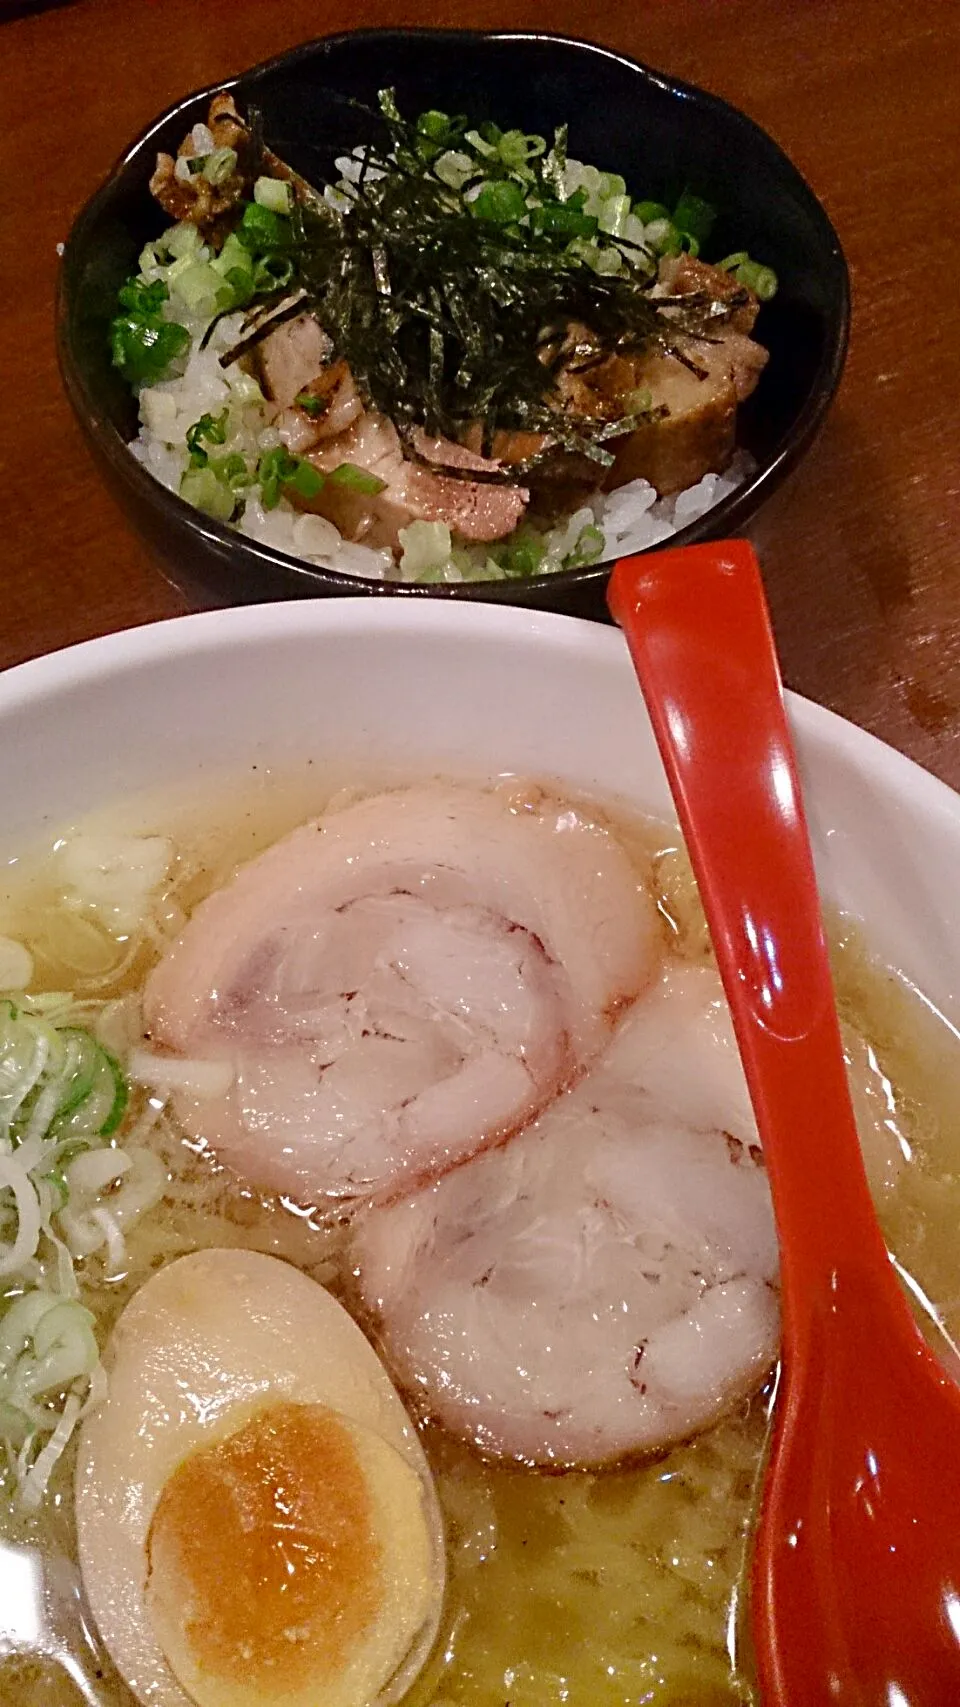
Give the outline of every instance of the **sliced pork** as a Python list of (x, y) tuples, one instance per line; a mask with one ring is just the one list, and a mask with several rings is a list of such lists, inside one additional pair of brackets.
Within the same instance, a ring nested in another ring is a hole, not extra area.
[[(355, 1234), (353, 1256), (361, 1292), (400, 1380), (428, 1411), (485, 1451), (540, 1464), (595, 1464), (666, 1446), (706, 1426), (759, 1383), (777, 1355), (777, 1248), (767, 1183), (742, 1090), (738, 1062), (711, 1027), (720, 984), (715, 974), (677, 971), (653, 994), (655, 1026), (662, 1026), (662, 1049), (652, 1056), (638, 1018), (649, 1003), (642, 998), (625, 1018), (605, 1058), (526, 1132), (403, 1202), (364, 1215)], [(681, 1115), (658, 1093), (662, 1082), (680, 1087)]]
[(332, 361), (333, 345), (328, 335), (310, 312), (304, 312), (293, 319), (285, 321), (261, 339), (255, 347), (254, 355), (262, 387), (266, 396), (284, 409), (291, 407), (296, 397), (310, 388)]
[[(445, 523), (460, 539), (485, 543), (508, 536), (521, 520), (530, 494), (518, 485), (469, 479), (469, 472), (499, 474), (500, 464), (474, 455), (450, 441), (420, 436), (422, 462), (407, 456), (393, 423), (385, 416), (369, 409), (357, 418), (345, 433), (316, 447), (309, 458), (320, 471), (330, 471), (347, 461), (383, 481), (383, 490), (370, 496), (330, 482), (304, 506), (329, 518), (346, 537), (374, 547), (397, 547), (399, 530), (415, 520)], [(465, 472), (453, 474), (442, 472), (443, 466)]]
[[(762, 1154), (719, 975), (710, 968), (672, 964), (625, 1016), (600, 1061), (523, 1134), (404, 1201), (363, 1215), (354, 1234), (353, 1259), (360, 1292), (399, 1378), (424, 1409), (483, 1450), (540, 1464), (594, 1464), (664, 1447), (705, 1427), (757, 1386), (775, 1359), (778, 1344), (777, 1243)], [(848, 1032), (844, 1044), (873, 1189), (886, 1190), (902, 1162), (889, 1086), (864, 1041)]]
[(373, 796), (287, 835), (198, 908), (180, 939), (148, 980), (144, 1007), (152, 1044), (190, 1060), (226, 1062), (233, 1082), (207, 1097), (181, 1091), (177, 1110), (188, 1128), (245, 1178), (302, 1202), (389, 1197), (442, 1173), (530, 1120), (603, 1047), (620, 1012), (653, 977), (659, 953), (655, 911), (627, 856), (611, 834), (571, 808), (545, 801), (536, 811), (516, 808), (501, 794), (437, 785)]
[[(604, 1068), (642, 1083), (663, 1114), (700, 1130), (716, 1124), (760, 1155), (760, 1141), (738, 1052), (729, 1008), (717, 973), (710, 967), (671, 964), (643, 1001), (630, 1008), (603, 1060)], [(850, 1026), (842, 1023), (841, 1034), (850, 1090), (868, 1179), (875, 1198), (880, 1201), (896, 1183), (908, 1153), (891, 1086), (872, 1047)], [(678, 1038), (689, 1061), (684, 1071), (677, 1071)]]

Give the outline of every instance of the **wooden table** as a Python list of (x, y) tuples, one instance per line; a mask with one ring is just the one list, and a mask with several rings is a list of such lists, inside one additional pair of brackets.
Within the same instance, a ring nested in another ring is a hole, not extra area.
[(960, 167), (956, 66), (960, 57), (960, 6), (893, 0), (615, 0), (598, 9), (581, 0), (555, 0), (548, 12), (534, 0), (476, 0), (469, 12), (447, 0), (430, 7), (371, 0), (362, 12), (324, 0), (84, 0), (17, 16), (0, 0), (0, 154), (2, 268), (0, 466), (5, 468), (0, 666), (109, 630), (173, 615), (183, 608), (101, 486), (67, 406), (56, 369), (52, 328), (56, 249), (77, 210), (128, 139), (178, 96), (308, 38), (361, 22), (534, 27), (585, 34), (716, 91), (749, 112), (778, 139), (822, 197), (844, 243), (853, 277), (854, 329), (847, 373), (826, 431), (800, 471), (763, 513), (759, 538), (787, 678), (793, 687), (851, 717), (960, 787), (960, 314), (960, 221), (954, 193)]

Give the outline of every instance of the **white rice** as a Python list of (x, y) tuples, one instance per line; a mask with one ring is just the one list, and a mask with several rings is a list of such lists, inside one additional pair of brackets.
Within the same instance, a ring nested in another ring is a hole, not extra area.
[[(189, 462), (185, 433), (203, 414), (217, 415), (229, 404), (229, 434), (223, 452), (240, 452), (254, 465), (259, 454), (280, 444), (280, 435), (270, 423), (271, 408), (252, 379), (235, 364), (224, 371), (219, 357), (238, 341), (244, 316), (236, 313), (217, 323), (205, 349), (199, 348), (204, 325), (191, 326), (192, 346), (182, 374), (140, 391), (140, 431), (129, 449), (156, 479), (176, 493)], [(559, 521), (546, 537), (545, 568), (561, 568), (563, 557), (574, 549), (585, 525), (596, 525), (605, 537), (601, 560), (634, 553), (663, 542), (694, 521), (743, 483), (756, 468), (753, 458), (739, 450), (723, 473), (709, 473), (687, 490), (662, 499), (645, 479), (635, 480), (607, 495), (597, 493), (587, 505)], [(319, 516), (300, 514), (283, 498), (273, 510), (264, 510), (254, 488), (233, 526), (260, 542), (309, 563), (350, 575), (383, 581), (407, 578), (390, 550), (377, 550), (344, 540), (332, 523)], [(496, 565), (486, 564), (483, 549), (472, 548), (447, 564), (439, 578), (450, 581), (489, 578)], [(472, 563), (465, 573), (464, 562), (469, 554)]]

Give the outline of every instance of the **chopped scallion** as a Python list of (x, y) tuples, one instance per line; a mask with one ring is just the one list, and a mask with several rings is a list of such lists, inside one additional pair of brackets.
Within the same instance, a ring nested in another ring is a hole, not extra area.
[(186, 432), (186, 444), (191, 456), (191, 467), (204, 467), (208, 459), (204, 445), (223, 444), (226, 439), (228, 410), (224, 408), (218, 416), (214, 417), (209, 413), (204, 413)]
[(483, 184), (476, 196), (469, 204), (471, 211), (476, 218), (500, 225), (507, 225), (518, 222), (527, 213), (526, 202), (521, 186), (510, 179), (488, 180)]
[(325, 396), (315, 396), (303, 390), (295, 396), (294, 401), (295, 406), (301, 408), (312, 420), (321, 418), (328, 412), (330, 405), (330, 398)]
[(180, 495), (192, 506), (213, 519), (223, 522), (230, 521), (236, 506), (236, 500), (233, 492), (228, 484), (218, 479), (211, 467), (193, 467), (186, 470), (180, 482)]
[(240, 242), (255, 255), (263, 255), (273, 250), (289, 248), (291, 240), (290, 222), (282, 215), (255, 201), (246, 204), (242, 218), (236, 234)]
[(368, 471), (348, 462), (340, 464), (329, 473), (328, 478), (330, 484), (340, 486), (364, 495), (376, 495), (385, 489), (386, 482)]
[(700, 248), (709, 237), (716, 219), (716, 211), (711, 204), (686, 190), (677, 203), (672, 216), (672, 224), (680, 233), (694, 240)]
[(283, 180), (261, 175), (254, 184), (254, 199), (256, 204), (276, 214), (289, 215), (292, 208), (292, 192), (290, 184)]
[(228, 146), (214, 149), (202, 158), (202, 174), (211, 185), (216, 186), (223, 184), (233, 175), (237, 166), (237, 152)]

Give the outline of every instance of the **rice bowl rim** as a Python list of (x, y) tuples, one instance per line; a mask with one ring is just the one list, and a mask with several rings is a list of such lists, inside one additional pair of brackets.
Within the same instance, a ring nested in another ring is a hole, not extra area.
[[(792, 190), (825, 238), (832, 262), (832, 324), (803, 405), (772, 456), (758, 457), (755, 472), (716, 505), (662, 543), (671, 547), (737, 531), (798, 463), (817, 434), (840, 384), (849, 342), (850, 276), (839, 238), (821, 202), (787, 154), (759, 124), (723, 98), (589, 40), (545, 31), (459, 30), (401, 27), (360, 29), (312, 39), (232, 76), (190, 92), (155, 118), (126, 149), (77, 216), (66, 239), (57, 286), (57, 349), (65, 389), (82, 425), (127, 490), (166, 523), (195, 534), (215, 550), (231, 547), (255, 563), (302, 577), (303, 586), (363, 595), (473, 602), (507, 602), (499, 581), (449, 583), (379, 582), (313, 564), (202, 515), (138, 463), (74, 360), (70, 332), (71, 293), (66, 283), (71, 261), (79, 267), (89, 228), (110, 204), (117, 180), (168, 123), (220, 90), (236, 91), (284, 67), (351, 45), (362, 51), (365, 42), (418, 38), (425, 42), (528, 44), (578, 51), (598, 63), (616, 64), (685, 106), (687, 112), (708, 111), (750, 138), (762, 156), (790, 180)], [(518, 585), (525, 601), (605, 583), (614, 558), (584, 567), (523, 578)]]

